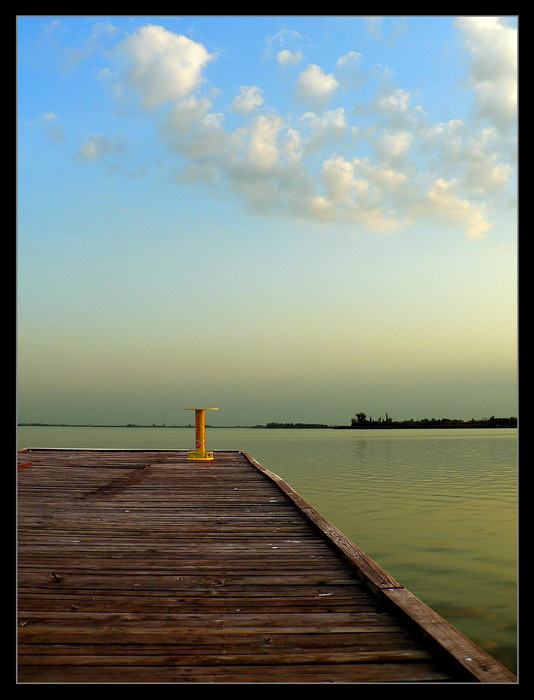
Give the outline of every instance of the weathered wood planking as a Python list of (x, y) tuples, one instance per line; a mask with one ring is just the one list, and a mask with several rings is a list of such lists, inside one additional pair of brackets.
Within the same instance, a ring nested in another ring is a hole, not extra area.
[(240, 682), (306, 683), (327, 682), (517, 682), (512, 674), (419, 601), (330, 524), (284, 482), (243, 452), (216, 452), (214, 461), (203, 464), (187, 462), (187, 452), (135, 450), (31, 450), (19, 453), (18, 518), (18, 602), (19, 682), (173, 683)]

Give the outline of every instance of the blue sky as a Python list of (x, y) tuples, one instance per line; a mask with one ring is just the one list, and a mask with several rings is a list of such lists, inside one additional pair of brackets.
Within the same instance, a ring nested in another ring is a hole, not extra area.
[(219, 406), (214, 422), (223, 425), (280, 421), (347, 422), (358, 411), (397, 418), (448, 417), (465, 418), (516, 414), (517, 120), (517, 17), (142, 16), (20, 16), (17, 23), (18, 203), (18, 408), (20, 421), (116, 423), (181, 423), (183, 405)]

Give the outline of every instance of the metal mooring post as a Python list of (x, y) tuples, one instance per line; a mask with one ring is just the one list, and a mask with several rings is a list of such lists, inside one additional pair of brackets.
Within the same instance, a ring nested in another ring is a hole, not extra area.
[(188, 460), (197, 461), (208, 461), (213, 460), (213, 452), (206, 452), (205, 437), (205, 410), (216, 411), (220, 409), (216, 408), (186, 408), (182, 410), (195, 410), (195, 450), (188, 453)]

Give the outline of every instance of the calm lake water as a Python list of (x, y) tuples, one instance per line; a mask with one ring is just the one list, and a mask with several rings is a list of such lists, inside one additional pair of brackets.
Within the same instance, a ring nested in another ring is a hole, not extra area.
[[(279, 475), (315, 508), (409, 590), (515, 673), (517, 673), (517, 433), (517, 429), (401, 430), (292, 430), (207, 428), (207, 450), (245, 450), (264, 466)], [(18, 447), (194, 449), (194, 428), (87, 428), (19, 427)]]

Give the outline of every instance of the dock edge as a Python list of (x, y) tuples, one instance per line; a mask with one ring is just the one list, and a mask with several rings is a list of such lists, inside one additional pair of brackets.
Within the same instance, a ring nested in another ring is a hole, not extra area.
[(299, 509), (322, 535), (342, 556), (355, 571), (375, 596), (414, 630), (423, 635), (426, 639), (443, 658), (461, 669), (474, 681), (486, 683), (518, 683), (517, 677), (508, 669), (472, 641), (398, 582), (326, 519), (280, 477), (264, 467), (247, 452), (240, 451), (250, 464), (272, 481)]

